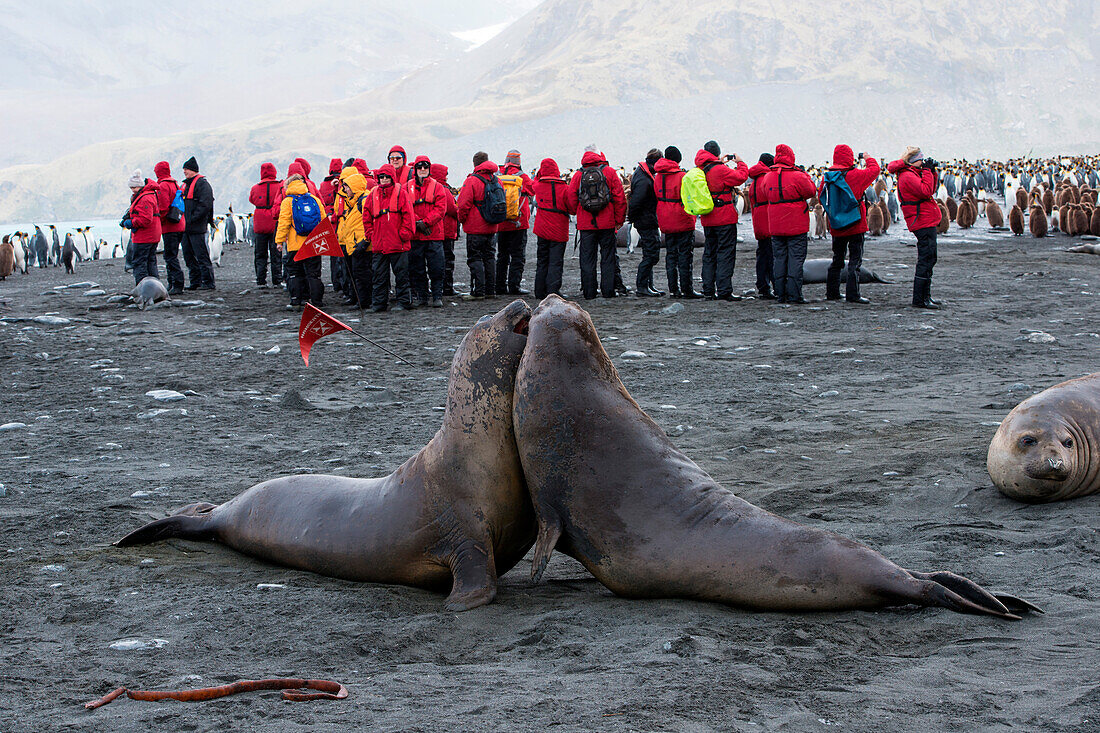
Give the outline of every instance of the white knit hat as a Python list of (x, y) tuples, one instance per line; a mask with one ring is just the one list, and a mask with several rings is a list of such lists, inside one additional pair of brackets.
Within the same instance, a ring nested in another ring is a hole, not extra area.
[(131, 188), (141, 188), (145, 186), (145, 180), (140, 169), (135, 169), (130, 177), (127, 185)]

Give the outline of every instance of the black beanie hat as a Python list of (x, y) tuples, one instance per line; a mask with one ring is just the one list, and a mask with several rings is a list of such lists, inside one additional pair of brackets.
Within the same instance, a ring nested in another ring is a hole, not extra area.
[(198, 173), (199, 171), (199, 167), (195, 157), (191, 156), (182, 166), (184, 170), (189, 170)]
[(665, 149), (664, 156), (665, 158), (674, 162), (678, 163), (682, 161), (682, 155), (679, 149), (674, 146), (669, 146)]
[(648, 152), (646, 156), (645, 161), (651, 165), (661, 158), (662, 154), (660, 150), (655, 147)]
[(760, 155), (759, 161), (770, 167), (770, 166), (774, 165), (774, 156), (770, 153), (765, 152)]
[(719, 145), (716, 141), (712, 140), (704, 143), (703, 149), (716, 157), (721, 157), (721, 150)]

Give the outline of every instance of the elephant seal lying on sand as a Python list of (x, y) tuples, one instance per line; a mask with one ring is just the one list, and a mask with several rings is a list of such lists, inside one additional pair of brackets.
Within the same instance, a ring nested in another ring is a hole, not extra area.
[(511, 416), (515, 375), (525, 344), (530, 307), (519, 299), (494, 315), (481, 318), (465, 337), (455, 354), (451, 369), (447, 403), (441, 428), (424, 448), (385, 478), (359, 479), (327, 475), (297, 475), (265, 481), (221, 505), (197, 504), (140, 528), (116, 543), (123, 547), (176, 537), (215, 541), (267, 561), (348, 580), (401, 584), (439, 590), (452, 588), (445, 607), (463, 611), (494, 600), (498, 575), (516, 565), (533, 543), (536, 527), (516, 448)]
[(987, 456), (987, 470), (996, 487), (1007, 496), (1025, 502), (1038, 503), (1069, 499), (1100, 492), (1100, 372), (1061, 383), (1028, 398), (1015, 407), (1002, 422), (990, 444)]
[(865, 546), (826, 531), (806, 527), (753, 506), (721, 486), (669, 442), (664, 431), (643, 412), (624, 387), (586, 312), (552, 294), (537, 307), (530, 321), (528, 343), (517, 374), (513, 415), (520, 456), (539, 524), (532, 573), (537, 580), (556, 546), (578, 560), (612, 591), (626, 597), (687, 597), (758, 609), (787, 610), (827, 610), (876, 607), (909, 603), (1013, 619), (1034, 606), (1015, 597), (991, 594), (966, 578), (947, 572), (922, 573), (905, 570)]

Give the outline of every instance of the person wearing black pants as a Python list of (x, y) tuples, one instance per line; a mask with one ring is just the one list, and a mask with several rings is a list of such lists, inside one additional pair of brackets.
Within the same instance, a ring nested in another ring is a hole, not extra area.
[(897, 191), (899, 201), (908, 229), (916, 236), (918, 255), (913, 286), (912, 306), (929, 309), (940, 309), (941, 303), (931, 298), (931, 281), (933, 269), (937, 259), (937, 229), (941, 213), (939, 207), (933, 198), (939, 183), (938, 162), (925, 156), (919, 147), (908, 146), (901, 158), (888, 164), (887, 170), (898, 175)]
[(373, 282), (374, 278), (372, 256), (369, 245), (366, 241), (360, 241), (355, 246), (353, 253), (349, 256), (352, 284), (360, 310), (373, 306)]
[[(167, 232), (162, 234), (163, 248), (163, 256), (165, 263), (166, 274), (169, 294), (178, 294), (182, 292), (184, 285), (184, 273), (179, 261), (179, 253), (184, 232)], [(274, 251), (278, 253), (277, 246)]]
[(657, 207), (657, 200), (654, 190), (655, 163), (663, 156), (660, 150), (653, 148), (647, 154), (646, 158), (636, 166), (631, 181), (631, 190), (628, 206), (628, 217), (639, 236), (639, 243), (642, 253), (636, 277), (637, 294), (642, 297), (657, 297), (665, 294), (653, 287), (653, 268), (659, 263), (661, 244), (656, 211)]
[(521, 295), (521, 284), (526, 257), (527, 229), (510, 229), (510, 222), (505, 222), (497, 234), (497, 254), (495, 272), (497, 294)]
[[(735, 266), (737, 233), (737, 224), (704, 227), (705, 242), (702, 260), (702, 292), (707, 299), (731, 300), (735, 299), (732, 292), (732, 278)], [(740, 300), (740, 295), (736, 299)]]
[(373, 301), (372, 311), (377, 312), (385, 311), (388, 307), (390, 287), (390, 272), (392, 268), (395, 282), (395, 303), (393, 310), (397, 311), (411, 308), (411, 293), (409, 285), (408, 268), (409, 252), (404, 252), (386, 254), (376, 253), (372, 256), (374, 273), (373, 288)]
[(773, 299), (774, 269), (774, 261), (771, 237), (761, 237), (757, 239), (756, 260), (756, 290), (762, 299)]
[(936, 309), (940, 306), (939, 301), (933, 300), (930, 294), (933, 269), (937, 261), (937, 227), (926, 227), (914, 231), (917, 241), (917, 261), (915, 271), (913, 299), (913, 306)]
[(563, 264), (566, 247), (566, 242), (559, 242), (539, 236), (537, 240), (536, 267), (534, 287), (534, 294), (537, 299), (541, 299), (552, 293), (561, 295), (561, 290), (563, 275)]
[(833, 257), (827, 272), (826, 289), (826, 296), (828, 300), (840, 300), (839, 280), (841, 272), (844, 268), (844, 260), (846, 252), (848, 257), (847, 275), (845, 293), (846, 300), (850, 302), (867, 304), (869, 300), (860, 296), (860, 287), (859, 274), (862, 263), (865, 235), (862, 233), (844, 236), (834, 236), (832, 243)]
[(443, 239), (444, 268), (443, 283), (443, 289), (442, 294), (445, 296), (454, 296), (454, 273), (456, 257), (454, 247), (455, 239), (451, 238)]
[(471, 298), (495, 298), (496, 288), (494, 253), (494, 234), (474, 234), (466, 233), (467, 261), (471, 276)]
[(803, 268), (807, 253), (808, 239), (807, 234), (787, 236), (772, 236), (774, 267), (773, 273), (776, 299), (781, 303), (805, 304), (802, 292), (803, 280)]
[(639, 237), (639, 245), (642, 251), (642, 256), (637, 270), (636, 285), (638, 295), (644, 297), (656, 297), (664, 295), (663, 291), (655, 289), (653, 283), (653, 269), (659, 263), (661, 244), (658, 228), (644, 229), (637, 229)]
[(665, 232), (664, 239), (666, 254), (666, 272), (668, 280), (669, 294), (673, 297), (697, 298), (702, 296), (693, 290), (692, 274), (693, 260), (694, 230), (683, 232)]
[(591, 230), (581, 230), (579, 234), (579, 251), (583, 298), (590, 300), (597, 297), (596, 264), (598, 255), (600, 267), (599, 292), (605, 298), (616, 298), (615, 278), (616, 268), (615, 229), (595, 229)]
[(320, 255), (305, 258), (294, 262), (295, 251), (285, 253), (284, 267), (291, 305), (296, 306), (301, 305), (307, 300), (315, 307), (320, 308), (323, 304), (324, 287), (321, 278), (322, 264)]
[(213, 222), (213, 211), (214, 197), (209, 182), (198, 173), (198, 165), (195, 158), (191, 157), (183, 166), (185, 181), (183, 188), (183, 195), (185, 207), (185, 228), (181, 246), (185, 263), (188, 269), (189, 284), (186, 289), (191, 290), (215, 290), (214, 274), (207, 241), (208, 228)]
[(275, 242), (275, 232), (254, 232), (254, 262), (257, 285), (265, 286), (267, 281), (267, 270), (270, 258), (271, 277), (272, 283), (275, 287), (280, 287), (282, 280), (282, 259), (279, 246)]

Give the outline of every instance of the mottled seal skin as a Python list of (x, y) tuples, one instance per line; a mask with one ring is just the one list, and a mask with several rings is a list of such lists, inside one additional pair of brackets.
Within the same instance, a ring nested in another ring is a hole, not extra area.
[(987, 469), (995, 486), (1005, 495), (1022, 502), (1039, 503), (1071, 499), (1100, 492), (1100, 372), (1058, 384), (1021, 402), (1002, 422), (990, 444), (987, 456)]
[(497, 579), (523, 557), (534, 541), (536, 526), (515, 444), (511, 412), (515, 376), (526, 341), (525, 333), (530, 307), (519, 299), (496, 314), (482, 318), (465, 337), (455, 355), (451, 369), (447, 403), (442, 426), (429, 443), (388, 477), (359, 479), (327, 475), (298, 475), (265, 481), (222, 505), (198, 504), (185, 508), (181, 514), (156, 521), (119, 540), (118, 546), (141, 544), (172, 537), (212, 540), (267, 561), (348, 580), (401, 584), (451, 592), (446, 604), (449, 610), (465, 610), (491, 602), (496, 595)]
[(150, 305), (156, 303), (166, 300), (170, 300), (167, 290), (157, 277), (147, 276), (140, 281), (131, 292), (131, 296), (133, 300), (138, 306), (141, 311)]
[(587, 312), (552, 294), (539, 305), (530, 321), (528, 343), (517, 376), (513, 414), (518, 448), (539, 524), (532, 573), (538, 580), (555, 546), (578, 560), (614, 593), (628, 597), (684, 597), (767, 610), (822, 610), (868, 608), (910, 603), (1015, 619), (1032, 605), (1009, 596), (995, 596), (963, 577), (946, 572), (923, 573), (907, 571), (867, 547), (834, 534), (800, 525), (751, 505), (721, 486), (675, 447), (629, 395), (602, 346)]

